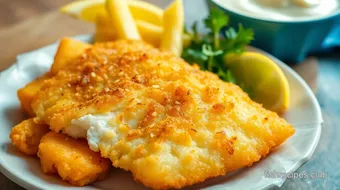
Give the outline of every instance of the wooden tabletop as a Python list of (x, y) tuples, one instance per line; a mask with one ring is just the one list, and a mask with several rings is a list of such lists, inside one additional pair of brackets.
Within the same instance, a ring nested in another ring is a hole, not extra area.
[[(61, 37), (66, 36), (72, 36), (82, 34), (92, 33), (94, 29), (92, 25), (75, 20), (59, 13), (56, 9), (67, 2), (71, 2), (73, 0), (14, 0), (8, 1), (4, 0), (0, 0), (0, 52), (2, 52), (0, 59), (0, 71), (14, 63), (17, 55), (38, 48), (56, 41)], [(314, 58), (309, 58), (303, 63), (292, 67), (307, 81), (315, 93), (317, 91), (318, 75), (318, 59)], [(23, 189), (12, 182), (0, 173), (0, 189), (13, 190)], [(186, 0), (185, 3), (194, 3), (197, 5), (197, 0)], [(171, 0), (148, 0), (154, 2), (168, 2)], [(325, 78), (330, 76), (323, 74)], [(191, 14), (189, 10), (189, 15)]]
[[(45, 23), (38, 24), (42, 20), (37, 18), (45, 17), (44, 21), (46, 24), (49, 20), (53, 20), (57, 14), (49, 13), (48, 12), (58, 8), (62, 5), (72, 1), (73, 0), (13, 0), (9, 1), (5, 0), (0, 0), (0, 41), (4, 44), (0, 46), (0, 52), (2, 52), (2, 56), (0, 64), (0, 71), (6, 68), (15, 61), (16, 54), (34, 49), (47, 44), (51, 42), (47, 41), (37, 41), (33, 42), (28, 40), (26, 30), (20, 30), (23, 28), (30, 28), (35, 29)], [(19, 190), (24, 189), (13, 182), (0, 173), (0, 189), (7, 190)], [(60, 33), (60, 35), (56, 36), (55, 40), (62, 35), (75, 35), (71, 33)], [(22, 46), (21, 43), (27, 44), (31, 43), (36, 45), (30, 46), (26, 45)], [(14, 48), (15, 50), (12, 49), (13, 46), (17, 46), (19, 48)], [(33, 30), (31, 36), (34, 32)], [(72, 22), (73, 20), (69, 21)]]
[(49, 11), (57, 8), (67, 3), (73, 1), (71, 0), (17, 0), (9, 0), (11, 1), (4, 0), (0, 0), (0, 29), (4, 28), (17, 23)]

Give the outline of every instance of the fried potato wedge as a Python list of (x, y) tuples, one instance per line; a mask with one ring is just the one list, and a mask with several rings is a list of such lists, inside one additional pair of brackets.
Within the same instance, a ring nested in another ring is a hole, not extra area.
[(109, 41), (113, 41), (117, 39), (117, 35), (115, 31), (112, 26), (112, 24), (110, 21), (109, 16), (105, 13), (101, 14), (97, 14), (96, 18), (95, 27), (95, 36), (94, 38), (95, 42), (102, 42)]
[(74, 40), (70, 38), (64, 38), (60, 40), (60, 43), (56, 54), (54, 60), (54, 62), (51, 68), (51, 73), (55, 74), (57, 72), (71, 61), (81, 55), (87, 48), (91, 47), (91, 45), (77, 40)]
[(44, 135), (50, 131), (48, 126), (46, 125), (37, 123), (34, 118), (30, 118), (32, 119), (25, 120), (13, 128), (10, 134), (10, 138), (14, 146), (15, 146), (23, 153), (27, 155), (36, 155), (38, 151), (38, 147), (41, 139)]
[(107, 159), (101, 157), (100, 154), (89, 149), (86, 140), (80, 139), (74, 139), (66, 135), (56, 133), (52, 132), (49, 132), (42, 138), (39, 147), (38, 156), (40, 159), (42, 169), (44, 173), (51, 174), (58, 174), (62, 179), (68, 181), (70, 184), (78, 186), (83, 186), (98, 180), (104, 179), (107, 175), (111, 166), (111, 162)]

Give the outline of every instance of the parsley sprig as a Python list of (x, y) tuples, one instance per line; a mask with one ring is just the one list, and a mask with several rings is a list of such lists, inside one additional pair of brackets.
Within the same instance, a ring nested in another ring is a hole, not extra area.
[(210, 32), (207, 34), (200, 35), (197, 30), (197, 21), (191, 26), (190, 31), (185, 30), (186, 35), (189, 35), (191, 39), (191, 42), (189, 46), (184, 48), (182, 55), (183, 59), (190, 63), (199, 65), (202, 70), (207, 70), (215, 73), (223, 80), (228, 82), (237, 83), (237, 82), (230, 71), (227, 67), (225, 63), (224, 58), (227, 54), (232, 53), (240, 53), (244, 51), (246, 46), (253, 40), (254, 36), (252, 29), (246, 29), (240, 23), (237, 30), (231, 27), (228, 27), (229, 21), (229, 17), (222, 11), (216, 8), (210, 10), (210, 14), (204, 21), (204, 25)]

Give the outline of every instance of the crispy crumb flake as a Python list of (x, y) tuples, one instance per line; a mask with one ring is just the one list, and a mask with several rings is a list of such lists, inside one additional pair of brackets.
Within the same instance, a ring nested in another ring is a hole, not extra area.
[(153, 112), (152, 115), (154, 117), (158, 116), (157, 115), (157, 112)]

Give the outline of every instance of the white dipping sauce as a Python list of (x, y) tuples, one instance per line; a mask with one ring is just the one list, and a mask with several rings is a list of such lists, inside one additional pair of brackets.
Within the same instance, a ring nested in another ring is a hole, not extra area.
[(293, 21), (310, 20), (317, 19), (331, 15), (336, 12), (340, 12), (340, 0), (213, 0), (218, 4), (228, 9), (237, 13), (245, 15), (250, 17), (263, 19), (267, 20), (278, 21)]

